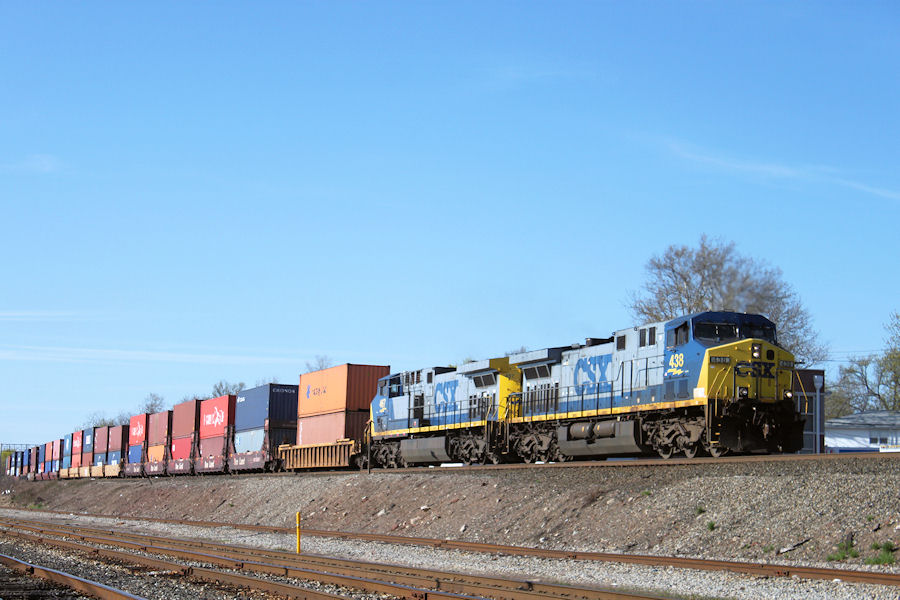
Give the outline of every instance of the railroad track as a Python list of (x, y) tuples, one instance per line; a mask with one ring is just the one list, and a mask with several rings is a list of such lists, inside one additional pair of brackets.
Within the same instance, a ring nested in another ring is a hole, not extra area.
[[(82, 594), (103, 600), (145, 600), (142, 598), (97, 582), (91, 581), (71, 574), (23, 561), (11, 556), (0, 554), (0, 562), (6, 569), (6, 573), (0, 572), (0, 598), (21, 598), (31, 600), (38, 600), (42, 598), (52, 598), (56, 600), (62, 600), (66, 598), (81, 598)], [(35, 579), (51, 582), (50, 586), (43, 584)], [(60, 592), (59, 587), (67, 588), (70, 592)]]
[[(445, 572), (431, 569), (422, 569), (276, 551), (214, 543), (129, 533), (68, 525), (49, 525), (43, 522), (4, 519), (0, 521), (7, 535), (34, 543), (44, 543), (109, 559), (134, 562), (159, 569), (166, 569), (210, 581), (224, 581), (232, 585), (251, 588), (274, 594), (319, 600), (323, 597), (306, 595), (295, 586), (228, 572), (236, 570), (262, 575), (302, 579), (409, 600), (458, 600), (481, 599), (504, 600), (661, 600), (665, 597), (596, 588), (553, 584), (523, 580)], [(158, 558), (162, 556), (219, 567), (214, 572), (205, 567), (190, 566)], [(110, 546), (143, 553), (139, 555), (108, 549)]]
[[(894, 586), (900, 586), (900, 574), (857, 570), (824, 568), (777, 564), (629, 554), (569, 551), (425, 538), (416, 538), (391, 535), (312, 530), (303, 529), (302, 535), (338, 538), (352, 540), (415, 545), (482, 553), (584, 561), (626, 563), (664, 568), (668, 567), (706, 571), (726, 571), (747, 575), (769, 577), (798, 577), (806, 579), (833, 580), (838, 579), (847, 582)], [(230, 527), (234, 529), (293, 535), (295, 528), (255, 525), (233, 524), (204, 521), (173, 520), (137, 517), (132, 519), (148, 522), (204, 527)], [(86, 531), (105, 534), (126, 535), (110, 530), (94, 528), (81, 528)], [(191, 542), (201, 547), (218, 547), (211, 542)], [(27, 524), (39, 528), (48, 527), (45, 522), (34, 521)], [(136, 536), (148, 540), (166, 540), (150, 536)], [(95, 517), (121, 519), (115, 516), (85, 515)], [(241, 548), (246, 552), (263, 552), (250, 548)]]
[[(371, 473), (386, 474), (403, 474), (463, 471), (472, 472), (502, 470), (589, 468), (619, 468), (746, 464), (772, 462), (828, 462), (858, 460), (900, 460), (900, 453), (867, 453), (819, 454), (769, 454), (725, 456), (717, 458), (707, 457), (663, 459), (658, 457), (630, 458), (616, 458), (586, 461), (574, 461), (558, 463), (515, 463), (491, 465), (464, 465), (456, 463), (438, 466), (407, 467), (400, 469), (373, 469)], [(231, 473), (227, 475), (243, 478), (256, 477), (327, 476), (337, 474), (365, 473), (368, 471), (344, 468), (309, 471), (266, 473), (249, 471)], [(113, 481), (131, 480), (139, 481), (147, 477), (97, 478), (98, 481), (108, 480)], [(209, 474), (203, 476), (216, 476), (221, 474)], [(36, 484), (45, 480), (36, 480)]]

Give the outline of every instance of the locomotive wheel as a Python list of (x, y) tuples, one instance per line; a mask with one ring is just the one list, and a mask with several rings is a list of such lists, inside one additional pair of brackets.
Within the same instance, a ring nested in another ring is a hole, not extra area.
[(671, 446), (658, 446), (656, 449), (660, 457), (664, 459), (670, 459), (674, 452), (674, 448)]
[(719, 446), (710, 446), (707, 450), (711, 457), (716, 458), (722, 457), (728, 453), (728, 448), (724, 448)]
[(698, 454), (699, 448), (699, 444), (690, 444), (684, 448), (684, 454), (686, 458), (690, 459), (694, 458)]

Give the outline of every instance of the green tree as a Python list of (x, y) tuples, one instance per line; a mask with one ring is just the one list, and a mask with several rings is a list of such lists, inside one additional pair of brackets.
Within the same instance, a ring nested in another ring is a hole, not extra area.
[(696, 312), (726, 310), (763, 314), (775, 323), (778, 328), (779, 343), (808, 366), (826, 360), (828, 352), (812, 325), (812, 319), (792, 286), (784, 281), (781, 270), (756, 259), (739, 254), (734, 243), (712, 240), (703, 234), (697, 247), (671, 245), (660, 255), (653, 256), (645, 266), (647, 278), (641, 291), (632, 294), (630, 307), (635, 318), (641, 322), (661, 321)]
[(826, 403), (826, 418), (832, 418), (858, 412), (877, 410), (900, 411), (900, 312), (894, 312), (885, 327), (887, 333), (886, 348), (883, 353), (851, 358), (846, 365), (840, 366), (838, 379), (831, 387), (831, 392)]

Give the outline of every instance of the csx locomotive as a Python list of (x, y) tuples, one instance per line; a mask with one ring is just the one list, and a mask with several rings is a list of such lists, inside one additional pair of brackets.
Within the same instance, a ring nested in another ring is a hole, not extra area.
[(679, 452), (690, 458), (702, 452), (718, 457), (727, 452), (795, 452), (802, 447), (803, 421), (797, 411), (791, 394), (794, 356), (778, 345), (775, 324), (761, 315), (726, 312), (704, 312), (614, 332), (609, 338), (589, 338), (582, 344), (517, 353), (510, 356), (467, 363), (457, 368), (437, 367), (393, 374), (381, 379), (371, 407), (372, 424), (367, 436), (367, 455), (373, 466), (399, 467), (408, 464), (450, 462), (481, 463), (553, 461), (657, 453), (666, 459)]

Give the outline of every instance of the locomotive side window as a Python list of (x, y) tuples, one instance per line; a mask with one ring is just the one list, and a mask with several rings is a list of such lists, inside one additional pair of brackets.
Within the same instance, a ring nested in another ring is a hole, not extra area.
[(641, 329), (639, 333), (639, 347), (645, 347), (647, 344), (647, 329)]
[(617, 350), (625, 350), (626, 346), (626, 337), (627, 336), (623, 335), (617, 337), (616, 342), (617, 346)]
[(656, 327), (650, 327), (648, 331), (648, 346), (652, 346), (656, 345)]
[(689, 324), (685, 322), (674, 329), (667, 331), (666, 342), (667, 347), (673, 347), (687, 343), (689, 339)]

